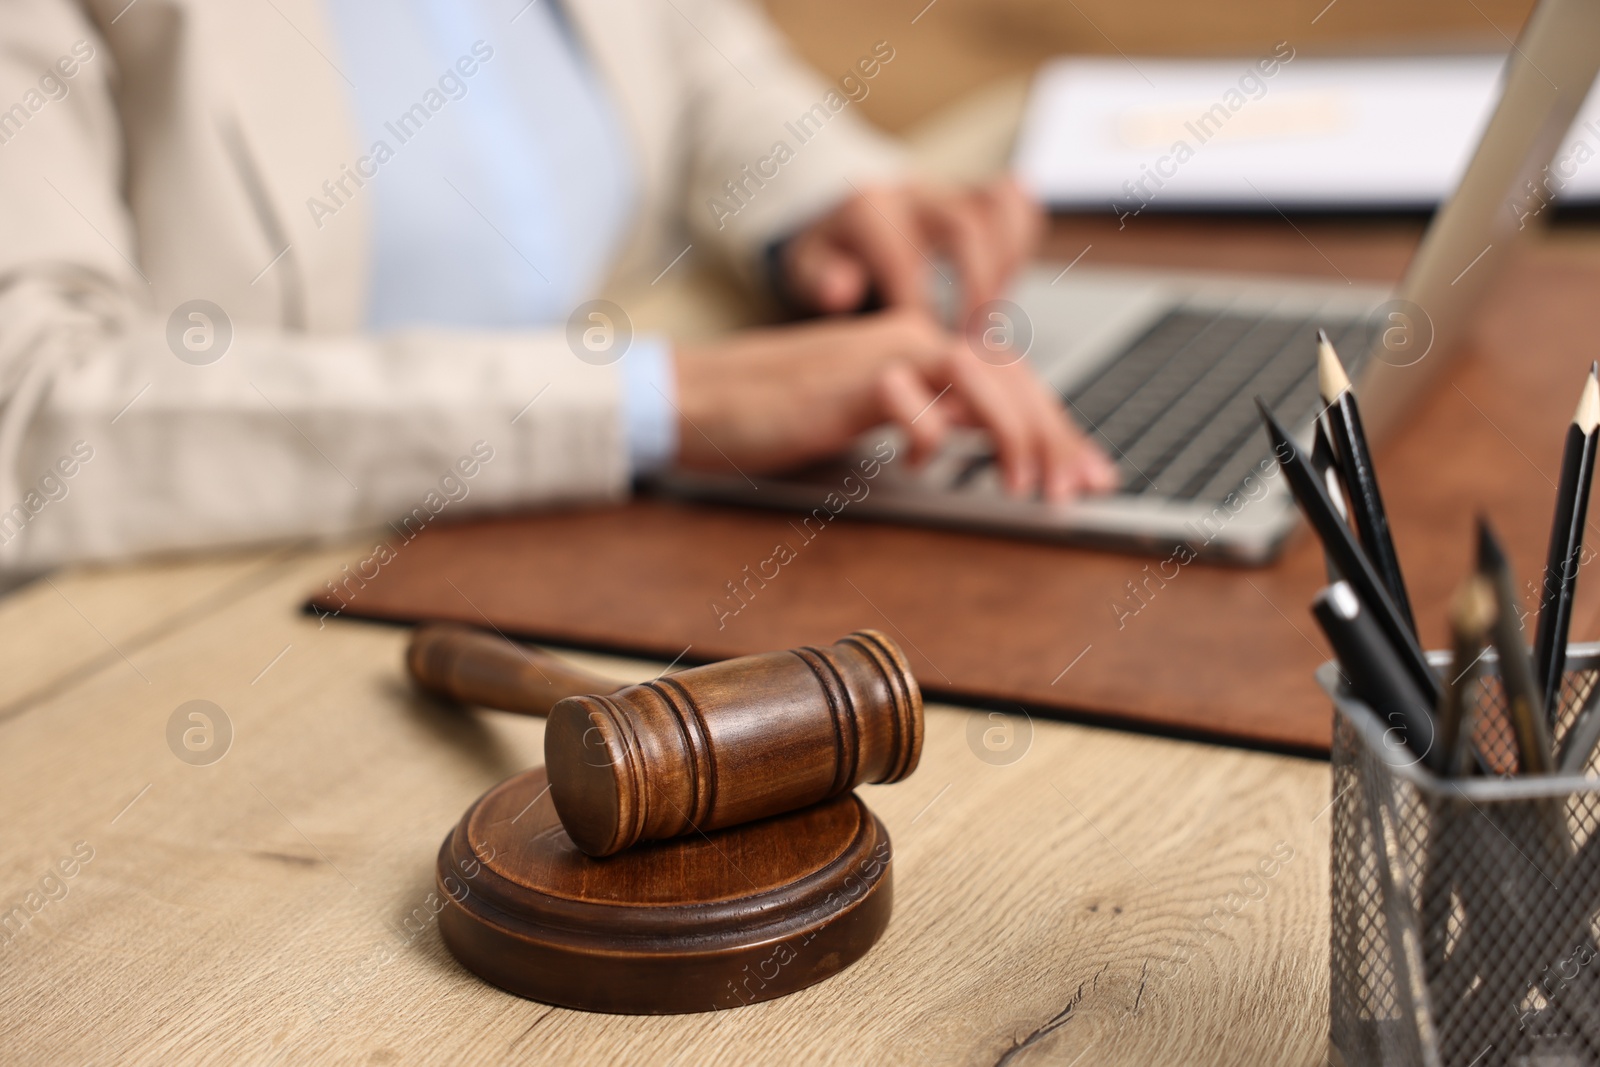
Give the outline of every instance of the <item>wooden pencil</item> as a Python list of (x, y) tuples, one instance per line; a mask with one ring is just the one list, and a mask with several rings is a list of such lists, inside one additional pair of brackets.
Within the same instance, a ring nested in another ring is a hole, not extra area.
[(1255, 399), (1263, 418), (1275, 455), (1297, 502), (1321, 540), (1335, 566), (1374, 619), (1432, 709), (1437, 703), (1439, 692), (1438, 679), (1432, 671), (1412, 629), (1405, 623), (1382, 581), (1348, 527), (1341, 520), (1320, 478), (1260, 396)]
[(1348, 522), (1349, 517), (1341, 478), (1337, 465), (1337, 456), (1331, 441), (1328, 419), (1325, 412), (1316, 419), (1314, 430), (1314, 440), (1310, 460), (1313, 468), (1322, 479), (1326, 490), (1339, 515)]
[(1331, 431), (1331, 439), (1342, 479), (1350, 498), (1351, 513), (1362, 543), (1375, 569), (1383, 580), (1407, 626), (1415, 633), (1416, 626), (1363, 429), (1358, 406), (1348, 376), (1325, 331), (1318, 330), (1318, 380)]
[(1352, 692), (1397, 733), (1411, 754), (1437, 772), (1444, 769), (1444, 754), (1438, 743), (1437, 730), (1430, 706), (1375, 618), (1363, 605), (1348, 583), (1341, 580), (1323, 589), (1313, 600), (1313, 614), (1332, 646)]
[(1541, 593), (1534, 648), (1535, 671), (1545, 700), (1544, 711), (1553, 727), (1559, 712), (1569, 630), (1598, 439), (1596, 429), (1600, 422), (1600, 385), (1593, 364), (1566, 436)]
[(1549, 772), (1554, 765), (1549, 724), (1544, 712), (1544, 703), (1518, 620), (1514, 583), (1508, 559), (1487, 520), (1479, 518), (1478, 571), (1492, 586), (1496, 599), (1496, 616), (1491, 628), (1492, 642), (1497, 652), (1508, 713), (1516, 740), (1521, 774), (1536, 774)]
[[(1344, 492), (1338, 471), (1336, 458), (1328, 433), (1327, 422), (1325, 414), (1316, 419), (1314, 442), (1311, 457), (1312, 467), (1321, 478), (1330, 500), (1341, 519), (1348, 523), (1349, 519)], [(1324, 547), (1325, 570), (1330, 583), (1340, 581), (1342, 577), (1328, 552)]]

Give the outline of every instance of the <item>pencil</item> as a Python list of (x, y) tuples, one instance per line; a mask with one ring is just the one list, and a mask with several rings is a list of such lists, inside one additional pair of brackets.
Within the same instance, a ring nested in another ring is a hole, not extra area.
[(1318, 378), (1342, 479), (1350, 498), (1351, 512), (1363, 545), (1377, 572), (1383, 580), (1407, 626), (1415, 633), (1416, 625), (1403, 579), (1361, 421), (1359, 410), (1349, 379), (1325, 331), (1318, 330)]
[(1568, 426), (1544, 575), (1534, 646), (1536, 676), (1545, 699), (1544, 711), (1553, 727), (1559, 712), (1571, 614), (1596, 453), (1596, 428), (1600, 423), (1600, 385), (1593, 365), (1584, 384), (1572, 423)]
[(1496, 612), (1494, 593), (1490, 584), (1482, 575), (1472, 574), (1462, 581), (1453, 598), (1449, 612), (1453, 643), (1452, 663), (1445, 679), (1436, 715), (1443, 769), (1446, 776), (1457, 777), (1467, 774), (1472, 764), (1473, 738), (1476, 722), (1476, 695), (1482, 660)]
[[(1348, 516), (1344, 493), (1336, 466), (1336, 459), (1327, 430), (1325, 413), (1316, 420), (1314, 442), (1310, 460), (1314, 470), (1322, 479), (1329, 498), (1340, 518), (1348, 523)], [(1342, 578), (1332, 559), (1324, 548), (1325, 568), (1330, 583), (1338, 581)]]
[(1348, 521), (1348, 515), (1341, 478), (1336, 466), (1337, 458), (1331, 442), (1328, 423), (1325, 413), (1316, 419), (1314, 431), (1314, 441), (1310, 459), (1313, 468), (1322, 479), (1326, 490), (1340, 517)]
[(1384, 585), (1348, 527), (1342, 521), (1315, 471), (1259, 395), (1255, 400), (1264, 420), (1273, 450), (1293, 494), (1340, 574), (1372, 616), (1424, 697), (1428, 709), (1436, 705), (1439, 693), (1438, 681), (1427, 662), (1414, 632), (1407, 626)]
[(1549, 725), (1543, 711), (1544, 706), (1527, 647), (1523, 643), (1516, 611), (1516, 601), (1510, 565), (1487, 520), (1479, 519), (1478, 572), (1490, 583), (1496, 597), (1496, 615), (1490, 630), (1492, 642), (1497, 651), (1508, 712), (1518, 748), (1520, 771), (1524, 774), (1548, 773), (1553, 763)]
[(1314, 599), (1312, 613), (1328, 638), (1351, 689), (1376, 714), (1390, 723), (1410, 751), (1435, 771), (1443, 768), (1445, 754), (1437, 743), (1437, 729), (1428, 702), (1411, 677), (1396, 650), (1347, 582), (1339, 581), (1323, 589)]

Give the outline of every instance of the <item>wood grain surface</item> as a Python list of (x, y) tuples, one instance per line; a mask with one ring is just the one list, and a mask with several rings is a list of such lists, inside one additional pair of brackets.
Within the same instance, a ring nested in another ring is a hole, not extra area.
[(696, 667), (606, 695), (575, 696), (554, 706), (547, 719), (544, 754), (553, 805), (573, 842), (592, 857), (608, 856), (643, 842), (690, 836), (811, 806), (865, 784), (898, 782), (916, 770), (924, 737), (923, 699), (899, 649), (879, 631), (854, 632), (833, 644), (767, 652)]
[(513, 642), (490, 630), (453, 623), (432, 623), (415, 627), (407, 648), (406, 663), (409, 679), (423, 691), (445, 700), (537, 716), (547, 716), (555, 705), (570, 696), (611, 693), (623, 686), (620, 681), (580, 670), (541, 649)]
[[(497, 991), (459, 968), (440, 941), (431, 896), (438, 843), (476, 795), (540, 758), (543, 722), (523, 716), (457, 710), (416, 695), (403, 678), (404, 629), (310, 618), (298, 610), (306, 585), (350, 556), (354, 547), (297, 558), (261, 582), (195, 610), (117, 660), (78, 670), (70, 685), (25, 703), (0, 725), (0, 903), (21, 904), (81, 841), (93, 856), (0, 950), (0, 1042), (8, 1062), (535, 1063), (1273, 1064), (1322, 1065), (1325, 1055), (1328, 777), (1325, 764), (930, 705), (922, 767), (907, 782), (860, 791), (893, 835), (896, 912), (882, 943), (836, 979), (776, 1001), (709, 1016), (626, 1020), (550, 1008)], [(157, 574), (175, 597), (200, 599), (215, 576), (206, 566), (57, 576), (131, 614)], [(231, 751), (211, 766), (189, 766), (168, 749), (166, 726), (175, 709), (194, 698), (216, 702), (235, 728)], [(636, 682), (666, 665), (571, 654), (582, 668)], [(20, 639), (28, 619), (0, 600), (0, 633)], [(109, 607), (79, 623), (86, 636), (111, 625)], [(0, 677), (0, 699), (23, 695)]]
[(84, 568), (48, 576), (7, 594), (0, 602), (0, 626), (8, 636), (0, 645), (0, 677), (6, 680), (0, 698), (0, 721), (26, 707), (29, 703), (70, 686), (85, 673), (109, 669), (134, 671), (127, 656), (188, 619), (206, 612), (270, 578), (294, 550), (282, 547), (273, 550), (249, 551), (192, 559), (151, 562), (133, 571), (117, 570), (115, 580), (103, 581), (100, 569)]
[(883, 825), (855, 795), (845, 795), (773, 818), (633, 848), (601, 861), (580, 852), (556, 815), (545, 767), (534, 767), (499, 783), (471, 806), (439, 850), (436, 888), (444, 906), (437, 919), (443, 939), (461, 964), (499, 987), (546, 1004), (594, 1012), (653, 1015), (717, 1012), (767, 1001), (829, 979), (861, 959), (881, 937), (893, 913), (892, 844)]

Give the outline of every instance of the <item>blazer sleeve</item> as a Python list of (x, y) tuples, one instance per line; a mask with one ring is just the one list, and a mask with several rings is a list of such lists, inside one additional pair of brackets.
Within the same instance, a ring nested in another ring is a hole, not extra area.
[(673, 0), (678, 14), (668, 23), (678, 36), (675, 48), (686, 87), (689, 169), (683, 210), (696, 237), (717, 248), (743, 273), (757, 269), (766, 249), (859, 188), (902, 177), (908, 168), (900, 147), (861, 117), (860, 104), (882, 79), (893, 78), (894, 41), (862, 41), (858, 59), (829, 82), (799, 62), (770, 23), (742, 0)]
[[(408, 532), (431, 520), (511, 505), (620, 496), (629, 482), (618, 367), (577, 358), (563, 330), (526, 333), (403, 332), (392, 335), (310, 335), (217, 318), (204, 308), (158, 313), (138, 260), (139, 232), (121, 192), (123, 149), (111, 55), (77, 7), (62, 0), (16, 0), (0, 30), (0, 177), (0, 569), (10, 578), (64, 562), (187, 548), (338, 535), (386, 523)], [(57, 67), (63, 57), (76, 57), (70, 78)]]

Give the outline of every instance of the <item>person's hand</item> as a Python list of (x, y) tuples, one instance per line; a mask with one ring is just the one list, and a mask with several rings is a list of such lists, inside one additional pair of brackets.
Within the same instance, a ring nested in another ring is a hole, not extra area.
[(928, 308), (935, 261), (944, 260), (958, 272), (963, 295), (962, 320), (976, 307), (999, 296), (1010, 279), (1033, 252), (1042, 229), (1043, 213), (1014, 180), (1007, 176), (973, 188), (949, 189), (911, 184), (865, 188), (786, 242), (779, 261), (780, 282), (791, 299), (809, 310), (828, 314), (859, 310), (872, 291), (889, 307)]
[(953, 426), (979, 427), (993, 440), (1005, 488), (1015, 496), (1040, 491), (1048, 500), (1063, 501), (1085, 491), (1109, 490), (1118, 483), (1114, 466), (1068, 419), (1057, 396), (1021, 360), (1001, 367), (978, 358), (963, 339), (946, 333), (921, 311), (892, 310), (860, 317), (749, 331), (712, 344), (679, 346), (675, 354), (680, 416), (680, 466), (749, 474), (778, 471), (840, 452), (864, 431), (890, 422), (904, 431), (911, 442), (911, 463), (917, 463), (937, 449)]

